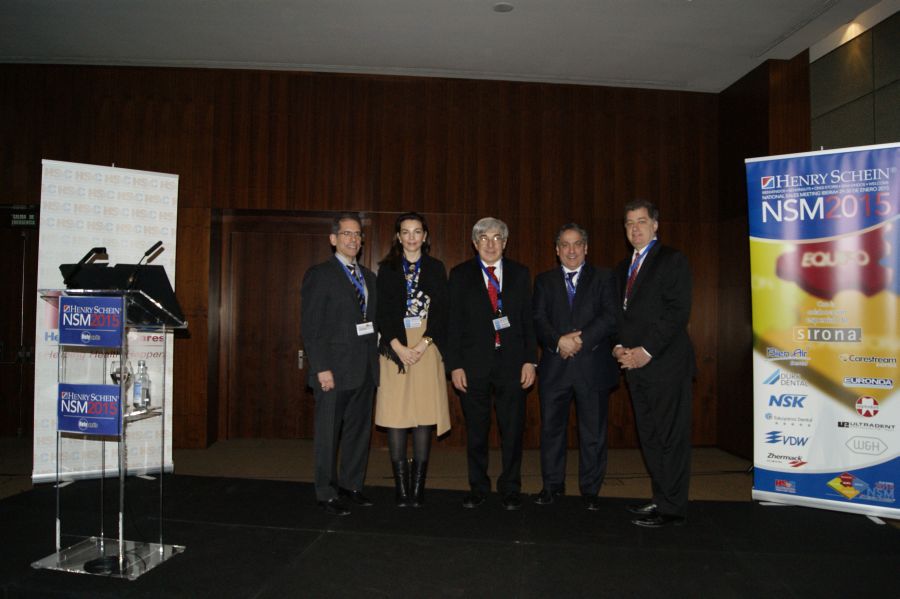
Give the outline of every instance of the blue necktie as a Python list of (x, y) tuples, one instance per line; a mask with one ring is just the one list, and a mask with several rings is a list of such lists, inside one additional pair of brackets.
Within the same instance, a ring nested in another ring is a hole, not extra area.
[(575, 294), (575, 288), (574, 279), (578, 272), (576, 271), (566, 273), (567, 281), (566, 288), (570, 307), (574, 306), (573, 305)]

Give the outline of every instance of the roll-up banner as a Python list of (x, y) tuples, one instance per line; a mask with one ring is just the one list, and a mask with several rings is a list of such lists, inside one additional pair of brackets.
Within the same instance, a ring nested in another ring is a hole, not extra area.
[(896, 488), (900, 481), (900, 400), (897, 396), (898, 312), (900, 245), (898, 214), (900, 143), (749, 159), (746, 163), (749, 209), (753, 335), (754, 417), (754, 499), (809, 506), (900, 519)]
[[(106, 247), (110, 263), (136, 264), (156, 241), (162, 241), (164, 250), (152, 263), (164, 266), (174, 289), (176, 246), (178, 175), (48, 160), (43, 160), (39, 235), (38, 290), (61, 289), (65, 287), (58, 265), (76, 263), (93, 247)], [(85, 428), (81, 421), (68, 418), (66, 408), (84, 408), (76, 402), (87, 391), (57, 386), (60, 335), (78, 335), (78, 344), (103, 346), (102, 339), (89, 344), (82, 339), (84, 331), (60, 330), (58, 307), (42, 299), (39, 293), (36, 299), (36, 327), (33, 482), (54, 481), (56, 470), (58, 422), (62, 431), (97, 432)], [(128, 471), (135, 472), (159, 470), (160, 445), (165, 450), (164, 469), (173, 469), (171, 449), (172, 379), (172, 335), (131, 331), (127, 334), (130, 360), (145, 359), (150, 364), (166, 355), (165, 378), (161, 372), (149, 372), (158, 389), (165, 388), (166, 415), (165, 438), (160, 438), (160, 427), (152, 419), (129, 425)], [(65, 438), (59, 449), (64, 478), (96, 477), (101, 474), (104, 457), (101, 453), (102, 444), (75, 438)], [(111, 474), (117, 472), (116, 443), (106, 443), (105, 469)], [(89, 353), (72, 353), (69, 360), (88, 371), (96, 366)], [(107, 415), (113, 402), (108, 392), (101, 389), (90, 392), (108, 397), (95, 407)], [(91, 380), (101, 380), (103, 373), (90, 372)], [(90, 336), (103, 334), (91, 329)]]

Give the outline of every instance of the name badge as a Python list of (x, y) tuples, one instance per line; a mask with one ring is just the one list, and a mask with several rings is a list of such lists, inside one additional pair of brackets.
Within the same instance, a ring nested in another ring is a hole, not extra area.
[(422, 324), (422, 317), (404, 317), (404, 325), (405, 329), (414, 329), (421, 328)]
[(370, 321), (368, 322), (364, 322), (356, 325), (357, 333), (358, 336), (363, 336), (371, 334), (374, 334), (374, 323)]
[(493, 320), (493, 325), (496, 331), (499, 331), (511, 327), (509, 320), (507, 316), (502, 316)]

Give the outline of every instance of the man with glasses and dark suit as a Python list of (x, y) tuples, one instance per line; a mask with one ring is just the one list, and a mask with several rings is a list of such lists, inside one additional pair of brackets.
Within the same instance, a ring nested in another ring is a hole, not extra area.
[(502, 452), (502, 472), (496, 484), (504, 510), (521, 509), (521, 476), (522, 440), (525, 418), (525, 390), (534, 383), (536, 354), (531, 303), (531, 280), (527, 267), (503, 257), (509, 234), (507, 224), (489, 216), (478, 221), (472, 229), (472, 241), (478, 256), (454, 267), (449, 276), (450, 310), (446, 362), (454, 386), (460, 394), (467, 430), (468, 479), (471, 491), (463, 500), (463, 508), (474, 508), (482, 504), (491, 490), (491, 482), (488, 476), (488, 446), (492, 403), (496, 413)]
[[(356, 214), (344, 213), (334, 219), (329, 240), (335, 251), (332, 258), (309, 269), (303, 278), (301, 315), (303, 340), (309, 360), (309, 384), (314, 392), (315, 403), (314, 430), (315, 491), (318, 504), (327, 514), (342, 516), (350, 513), (347, 503), (369, 507), (373, 504), (362, 492), (367, 464), (372, 418), (373, 393), (378, 384), (379, 373), (376, 336), (373, 321), (376, 310), (376, 279), (372, 272), (356, 261), (363, 241), (361, 221)], [(340, 449), (340, 467), (336, 464)]]

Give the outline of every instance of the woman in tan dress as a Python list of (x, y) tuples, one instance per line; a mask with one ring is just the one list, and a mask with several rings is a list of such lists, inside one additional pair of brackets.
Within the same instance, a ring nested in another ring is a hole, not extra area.
[[(420, 507), (424, 501), (424, 489), (433, 429), (439, 436), (449, 430), (450, 423), (445, 373), (441, 352), (445, 342), (448, 305), (446, 269), (442, 262), (429, 256), (428, 227), (424, 216), (411, 212), (398, 216), (395, 225), (395, 240), (389, 253), (379, 264), (377, 279), (378, 307), (376, 319), (380, 334), (380, 386), (377, 393), (375, 424), (387, 429), (389, 446), (396, 488), (396, 502), (399, 507)], [(413, 438), (413, 460), (411, 469), (406, 457), (407, 439), (411, 430)]]

